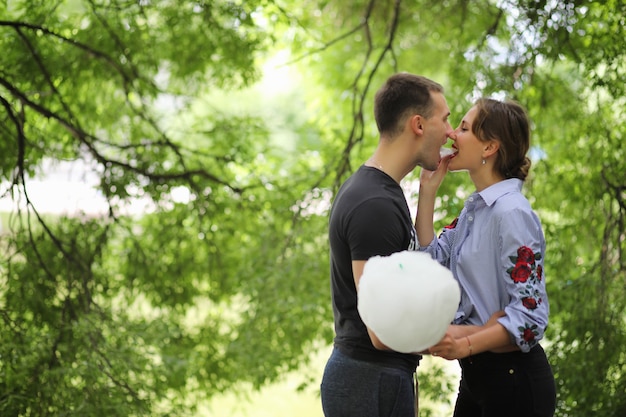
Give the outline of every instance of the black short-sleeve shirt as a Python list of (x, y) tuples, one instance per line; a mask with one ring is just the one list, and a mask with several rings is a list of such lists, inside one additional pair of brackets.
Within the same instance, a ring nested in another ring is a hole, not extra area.
[(417, 248), (417, 240), (414, 227), (402, 188), (389, 176), (376, 168), (361, 166), (341, 187), (333, 201), (329, 222), (331, 290), (334, 315), (335, 333), (335, 346), (345, 354), (357, 359), (384, 364), (390, 366), (414, 370), (421, 358), (417, 355), (377, 350), (372, 344), (365, 325), (360, 318), (357, 308), (357, 294), (352, 269), (352, 260), (366, 260), (375, 255), (387, 256), (393, 253)]

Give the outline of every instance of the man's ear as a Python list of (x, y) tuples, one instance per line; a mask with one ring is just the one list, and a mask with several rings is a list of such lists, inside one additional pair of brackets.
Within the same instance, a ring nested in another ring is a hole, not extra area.
[(423, 127), (424, 123), (424, 119), (421, 115), (417, 114), (418, 115), (414, 115), (409, 119), (408, 123), (411, 130), (414, 134), (419, 135), (423, 135), (424, 132)]
[(485, 159), (497, 153), (498, 150), (500, 145), (500, 142), (495, 140), (491, 140), (485, 144), (483, 151), (483, 159)]

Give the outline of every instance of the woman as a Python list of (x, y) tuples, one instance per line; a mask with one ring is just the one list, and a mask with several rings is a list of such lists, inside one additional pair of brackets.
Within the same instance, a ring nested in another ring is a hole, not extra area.
[[(444, 157), (436, 171), (422, 170), (416, 224), (420, 248), (451, 269), (461, 288), (461, 302), (453, 324), (441, 341), (428, 350), (431, 354), (449, 359), (459, 359), (462, 375), (454, 413), (455, 417), (554, 416), (556, 391), (553, 374), (545, 353), (539, 343), (548, 324), (549, 307), (543, 271), (545, 241), (540, 222), (521, 190), (530, 167), (530, 161), (526, 154), (530, 147), (529, 122), (526, 112), (518, 103), (481, 98), (466, 114), (452, 139), (454, 154)], [(436, 193), (447, 171), (467, 171), (476, 189), (467, 200), (458, 218), (437, 237), (433, 229), (433, 216)]]

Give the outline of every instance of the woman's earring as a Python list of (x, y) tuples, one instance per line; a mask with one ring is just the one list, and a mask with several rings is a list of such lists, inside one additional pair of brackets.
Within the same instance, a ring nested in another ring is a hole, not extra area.
[(486, 160), (484, 159), (482, 159), (482, 165), (485, 165), (486, 164)]

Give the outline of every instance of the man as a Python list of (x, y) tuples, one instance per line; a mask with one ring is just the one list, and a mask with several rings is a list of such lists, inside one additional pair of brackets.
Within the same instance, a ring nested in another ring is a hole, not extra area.
[(357, 312), (357, 289), (366, 261), (374, 255), (387, 256), (398, 251), (418, 249), (417, 237), (404, 194), (400, 184), (401, 180), (418, 165), (430, 170), (436, 169), (440, 160), (439, 150), (454, 132), (447, 118), (450, 114), (441, 85), (424, 77), (401, 72), (390, 77), (376, 94), (374, 112), (379, 134), (379, 143), (374, 153), (341, 187), (334, 200), (330, 215), (329, 234), (331, 253), (331, 285), (335, 330), (334, 350), (326, 365), (321, 386), (322, 407), (327, 417), (349, 416), (368, 417), (390, 416), (415, 417), (415, 395), (413, 377), (420, 358), (418, 354), (405, 354), (389, 350), (364, 323)]

